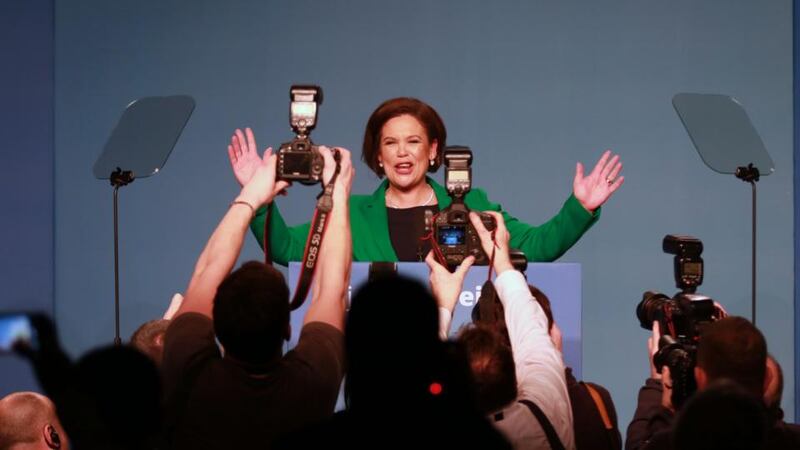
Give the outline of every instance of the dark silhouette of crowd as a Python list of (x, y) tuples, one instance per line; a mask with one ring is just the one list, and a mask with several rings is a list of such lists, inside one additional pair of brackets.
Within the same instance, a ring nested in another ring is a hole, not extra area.
[[(339, 149), (341, 155), (326, 235), (319, 250), (310, 303), (296, 347), (283, 354), (283, 345), (290, 335), (289, 289), (281, 273), (271, 266), (251, 260), (234, 269), (253, 216), (288, 185), (275, 179), (276, 157), (268, 151), (220, 221), (198, 259), (184, 297), (167, 317), (145, 323), (133, 336), (130, 345), (99, 348), (73, 362), (61, 348), (54, 324), (44, 316), (31, 317), (39, 338), (38, 349), (20, 345), (17, 350), (31, 361), (46, 396), (19, 392), (0, 400), (0, 448), (163, 449), (303, 448), (320, 445), (389, 448), (429, 447), (567, 449), (620, 449), (622, 445), (614, 404), (608, 391), (597, 384), (576, 380), (561, 354), (561, 334), (545, 294), (529, 284), (511, 262), (508, 233), (501, 214), (493, 213), (497, 229), (490, 233), (474, 213), (469, 216), (498, 276), (484, 288), (472, 322), (448, 340), (451, 317), (466, 273), (475, 259), (468, 256), (458, 268), (446, 268), (429, 254), (430, 287), (399, 276), (382, 276), (360, 287), (347, 305), (352, 253), (348, 201), (354, 172), (348, 151)], [(671, 404), (669, 370), (653, 370), (641, 391), (636, 415), (627, 430), (626, 449), (759, 449), (800, 448), (800, 433), (795, 425), (784, 423), (780, 405), (783, 383), (780, 367), (767, 353), (766, 339), (748, 320), (729, 316), (710, 324), (701, 335), (694, 374), (699, 391), (678, 409)], [(332, 149), (321, 147), (328, 182), (335, 166)], [(345, 409), (334, 412), (340, 388), (344, 391)], [(651, 342), (659, 339), (657, 325)]]

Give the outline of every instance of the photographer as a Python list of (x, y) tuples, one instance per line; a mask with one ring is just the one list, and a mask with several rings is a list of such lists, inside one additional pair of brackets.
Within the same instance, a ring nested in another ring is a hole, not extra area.
[[(419, 238), (423, 236), (425, 210), (437, 212), (449, 206), (451, 201), (446, 189), (425, 175), (437, 171), (441, 164), (447, 135), (444, 123), (436, 111), (424, 102), (411, 98), (396, 98), (385, 101), (371, 115), (366, 125), (361, 158), (379, 178), (387, 177), (371, 195), (358, 195), (351, 198), (351, 221), (353, 240), (353, 258), (357, 261), (417, 261), (431, 248), (419, 245)], [(490, 202), (484, 190), (474, 189), (466, 196), (465, 203), (472, 210), (501, 212), (510, 232), (511, 246), (522, 250), (530, 261), (554, 261), (574, 245), (599, 217), (599, 209), (623, 183), (619, 158), (606, 151), (590, 173), (584, 176), (583, 164), (577, 163), (572, 192), (557, 215), (542, 225), (532, 226), (515, 219), (495, 203)], [(280, 264), (301, 260), (310, 223), (288, 227), (274, 204), (269, 222), (270, 254)], [(236, 179), (242, 186), (248, 181), (257, 162), (256, 143), (252, 131), (248, 128), (243, 131), (237, 129), (228, 146), (228, 153)], [(267, 208), (261, 208), (250, 226), (262, 247)]]
[[(657, 352), (660, 335), (660, 324), (654, 320), (652, 327), (652, 332), (647, 341), (650, 375), (639, 392), (637, 407), (633, 418), (628, 427), (625, 446), (625, 450), (633, 450), (644, 448), (651, 438), (659, 432), (668, 432), (674, 419), (674, 409), (671, 402), (671, 383), (666, 383), (667, 389), (664, 388), (662, 374), (658, 372), (653, 361), (653, 356)], [(662, 373), (667, 376), (670, 370), (664, 366)]]
[[(476, 384), (478, 407), (516, 448), (561, 448), (574, 449), (573, 424), (562, 356), (549, 335), (547, 318), (542, 308), (534, 299), (522, 274), (513, 268), (509, 254), (509, 233), (500, 213), (490, 212), (497, 222), (494, 239), (475, 213), (470, 213), (470, 219), (480, 237), (485, 252), (491, 256), (494, 246), (494, 268), (498, 275), (494, 283), (504, 308), (510, 346), (494, 326), (476, 323), (459, 333), (458, 340), (465, 347)], [(445, 334), (466, 270), (473, 261), (469, 256), (452, 275), (430, 255), (426, 259), (431, 269), (431, 286), (440, 306), (442, 328), (440, 335)]]
[[(698, 391), (703, 391), (713, 383), (728, 380), (735, 382), (765, 409), (764, 394), (769, 382), (767, 375), (767, 346), (763, 334), (746, 319), (739, 317), (725, 317), (707, 325), (701, 334), (698, 345), (694, 375)], [(628, 430), (626, 449), (670, 449), (675, 409), (672, 405), (670, 391), (672, 381), (668, 367), (663, 367), (661, 380), (657, 380), (651, 357), (651, 377), (640, 392), (637, 410)], [(765, 449), (800, 448), (800, 436), (774, 417), (770, 417)], [(660, 338), (659, 327), (654, 323), (652, 336), (649, 342), (651, 354)], [(682, 409), (677, 411), (679, 415), (683, 413)]]
[[(341, 149), (341, 171), (335, 183), (329, 229), (337, 239), (325, 239), (321, 246), (311, 305), (308, 309), (297, 346), (285, 355), (281, 354), (283, 342), (290, 336), (289, 289), (279, 271), (260, 262), (247, 262), (231, 273), (240, 252), (248, 226), (257, 208), (270, 202), (287, 184), (276, 180), (276, 157), (268, 151), (213, 233), (198, 260), (184, 300), (166, 332), (162, 365), (168, 412), (167, 434), (172, 448), (268, 448), (278, 436), (332, 415), (343, 374), (344, 358), (343, 328), (350, 269), (351, 246), (348, 218), (348, 198), (353, 174), (348, 151)], [(327, 163), (323, 180), (331, 180), (334, 165), (331, 151), (323, 146), (320, 150)], [(225, 348), (222, 356), (215, 339)]]

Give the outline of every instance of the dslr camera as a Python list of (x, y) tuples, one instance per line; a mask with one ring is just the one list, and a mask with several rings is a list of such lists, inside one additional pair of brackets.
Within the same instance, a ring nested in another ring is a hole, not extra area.
[[(475, 265), (489, 265), (489, 258), (482, 248), (479, 236), (469, 220), (469, 210), (464, 202), (465, 197), (471, 188), (471, 171), (472, 153), (469, 147), (461, 146), (448, 146), (443, 153), (446, 167), (445, 176), (445, 183), (447, 191), (452, 200), (452, 204), (434, 216), (430, 211), (426, 211), (426, 231), (432, 231), (435, 244), (439, 247), (444, 258), (443, 264), (452, 267), (457, 266), (469, 255), (475, 256)], [(492, 216), (484, 213), (478, 213), (482, 222), (487, 229), (491, 231), (495, 229), (496, 223)]]
[(281, 144), (277, 154), (277, 178), (281, 180), (295, 181), (308, 185), (312, 185), (321, 181), (324, 164), (323, 158), (315, 144), (310, 140), (310, 133), (316, 125), (318, 108), (322, 103), (323, 99), (322, 89), (318, 86), (308, 85), (293, 85), (290, 90), (290, 126), (296, 134), (295, 138), (289, 142)]
[(719, 318), (713, 299), (696, 293), (696, 289), (703, 282), (703, 261), (701, 257), (703, 246), (699, 239), (690, 236), (666, 235), (663, 241), (663, 252), (674, 255), (674, 273), (676, 284), (680, 291), (671, 298), (661, 293), (650, 291), (645, 292), (642, 300), (636, 308), (636, 314), (642, 328), (652, 330), (653, 322), (658, 322), (661, 334), (658, 352), (653, 356), (654, 365), (660, 374), (662, 366), (669, 367), (673, 383), (672, 403), (678, 408), (696, 389), (693, 371), (696, 361), (696, 351), (703, 328)]

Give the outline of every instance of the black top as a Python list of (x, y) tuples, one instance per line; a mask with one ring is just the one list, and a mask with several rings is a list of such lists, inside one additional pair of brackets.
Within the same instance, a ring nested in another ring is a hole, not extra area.
[(387, 206), (387, 214), (389, 231), (391, 242), (399, 261), (410, 262), (422, 261), (431, 249), (430, 241), (424, 241), (419, 240), (425, 235), (425, 210), (431, 210), (434, 214), (439, 212), (438, 204), (437, 205), (421, 206), (403, 209), (392, 208)]
[(321, 322), (312, 322), (303, 326), (297, 346), (276, 362), (258, 367), (245, 365), (221, 356), (215, 341), (212, 319), (197, 313), (186, 313), (173, 320), (165, 334), (164, 355), (162, 370), (165, 386), (167, 413), (167, 437), (174, 449), (235, 449), (268, 448), (279, 435), (296, 430), (330, 416), (333, 412), (343, 374), (343, 333), (332, 326)]

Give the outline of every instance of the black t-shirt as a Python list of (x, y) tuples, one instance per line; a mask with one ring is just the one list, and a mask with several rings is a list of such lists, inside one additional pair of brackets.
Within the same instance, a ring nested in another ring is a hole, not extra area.
[(173, 449), (201, 449), (268, 448), (277, 437), (328, 417), (333, 413), (343, 374), (343, 332), (328, 324), (315, 322), (304, 325), (296, 347), (273, 364), (257, 367), (247, 366), (221, 356), (215, 341), (212, 319), (200, 314), (186, 313), (173, 320), (166, 333), (162, 368), (165, 385), (167, 416), (167, 435)]
[(391, 242), (399, 261), (409, 261), (414, 262), (423, 260), (431, 248), (430, 241), (423, 241), (419, 240), (425, 235), (425, 210), (431, 210), (435, 215), (439, 210), (437, 205), (421, 206), (403, 209), (387, 207), (387, 217)]

